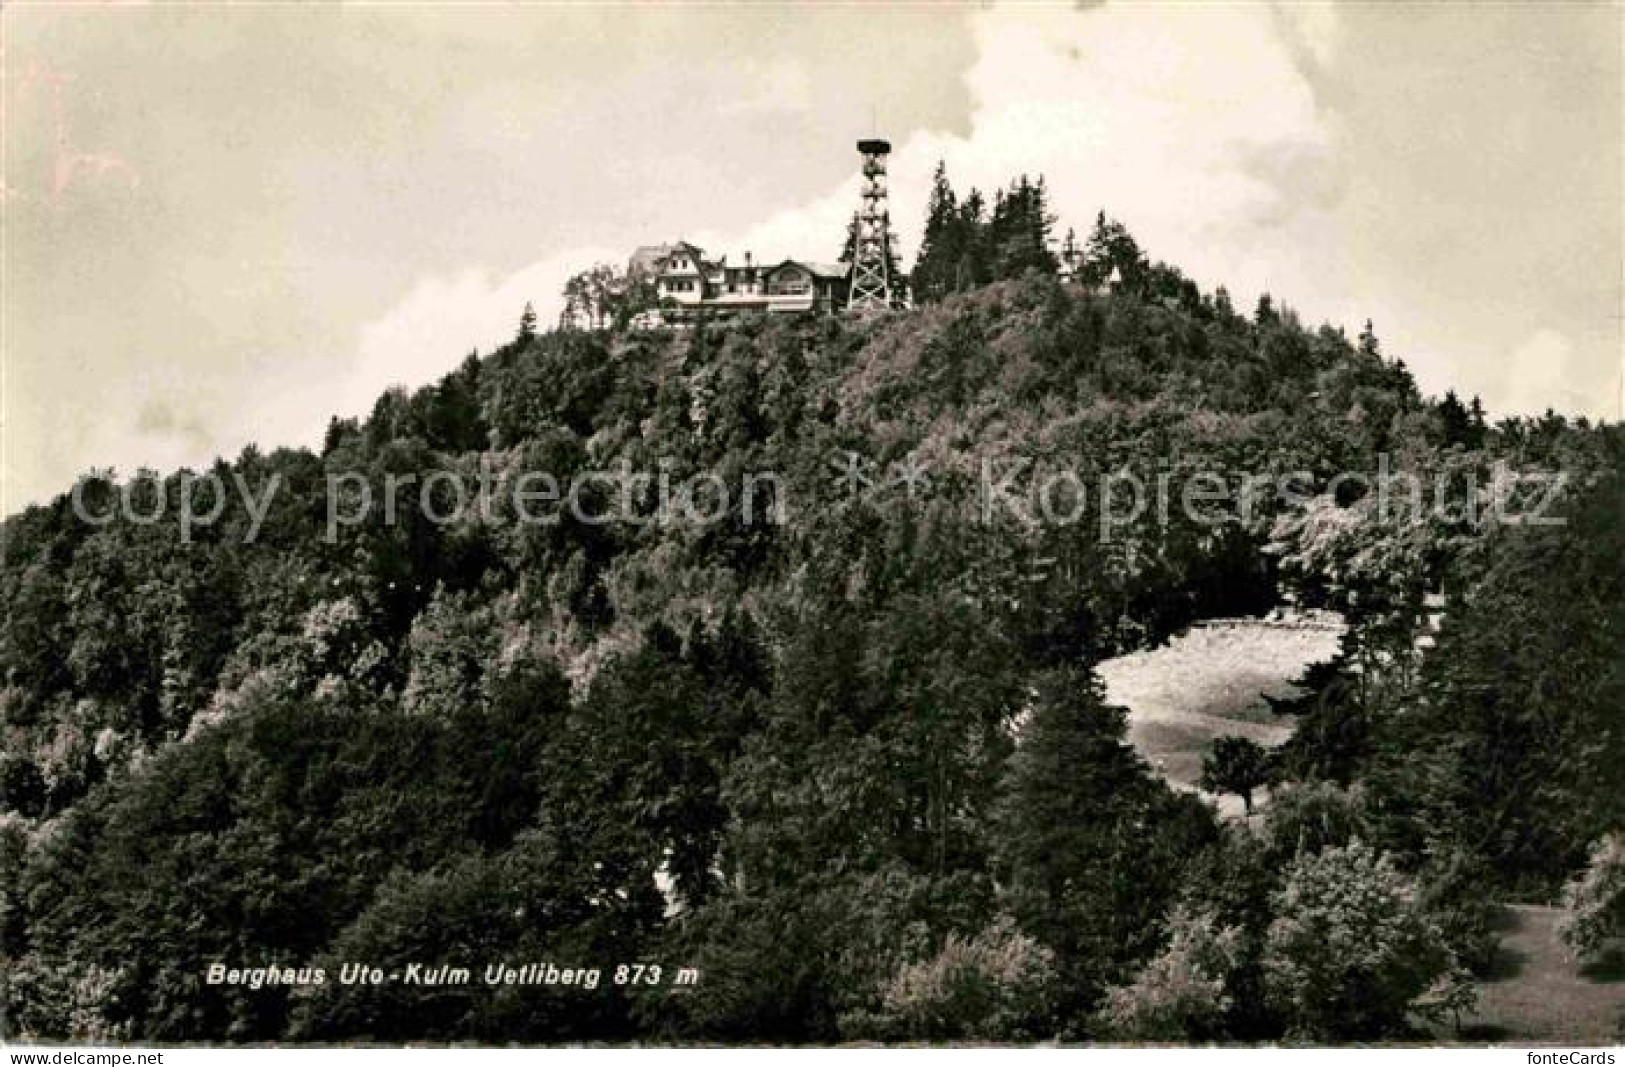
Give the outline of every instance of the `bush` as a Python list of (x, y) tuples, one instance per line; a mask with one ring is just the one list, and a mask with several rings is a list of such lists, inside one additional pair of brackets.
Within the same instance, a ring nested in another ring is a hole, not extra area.
[(1242, 931), (1236, 927), (1220, 926), (1215, 916), (1197, 914), (1181, 909), (1171, 917), (1169, 942), (1128, 985), (1111, 990), (1099, 1015), (1099, 1025), (1108, 1036), (1122, 1040), (1176, 1043), (1215, 1040), (1223, 1035), (1223, 1019), (1233, 1005), (1228, 978), (1240, 960)]
[(1625, 832), (1614, 832), (1605, 836), (1594, 846), (1588, 866), (1581, 876), (1567, 885), (1563, 902), (1570, 911), (1560, 926), (1560, 936), (1580, 956), (1599, 954), (1611, 939), (1625, 935)]
[(1045, 995), (1054, 975), (1054, 955), (1020, 931), (1010, 917), (1002, 917), (970, 940), (951, 933), (940, 951), (932, 958), (901, 967), (883, 989), (880, 1009), (873, 1019), (858, 1024), (857, 1029), (873, 1029), (876, 1036), (896, 1040), (969, 1040), (992, 1041), (1030, 1040), (1043, 1036)]
[(1282, 861), (1297, 855), (1317, 853), (1329, 847), (1346, 845), (1369, 828), (1370, 821), (1363, 789), (1358, 785), (1346, 788), (1330, 781), (1308, 781), (1294, 784), (1272, 794), (1266, 822), (1266, 838), (1272, 858)]
[(1397, 1037), (1406, 1033), (1408, 1013), (1453, 962), (1439, 930), (1427, 919), (1411, 884), (1384, 855), (1356, 840), (1347, 846), (1300, 858), (1289, 867), (1283, 888), (1273, 897), (1276, 916), (1268, 931), (1264, 959), (1267, 997), (1287, 1021), (1290, 1038), (1318, 1041), (1368, 1040)]

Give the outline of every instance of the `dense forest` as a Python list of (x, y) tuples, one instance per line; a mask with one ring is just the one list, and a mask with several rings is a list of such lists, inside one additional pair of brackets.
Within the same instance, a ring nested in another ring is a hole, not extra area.
[[(54, 1038), (245, 1041), (1365, 1040), (1407, 1037), (1460, 1011), (1492, 956), (1497, 903), (1572, 897), (1593, 946), (1619, 931), (1625, 791), (1625, 430), (1557, 416), (1490, 422), (1475, 402), (1427, 399), (1373, 333), (1309, 326), (1266, 296), (1250, 314), (1142, 253), (1124, 227), (1101, 216), (1075, 276), (1061, 277), (1041, 181), (959, 199), (941, 174), (914, 282), (918, 307), (864, 318), (749, 319), (679, 331), (535, 329), (414, 392), (388, 391), (364, 420), (334, 419), (320, 451), (249, 449), (209, 471), (92, 476), (4, 524), (0, 934), (8, 1032)], [(1349, 620), (1342, 655), (1307, 676), (1293, 739), (1279, 751), (1217, 753), (1214, 788), (1270, 780), (1272, 801), (1244, 821), (1163, 783), (1124, 740), (1125, 711), (1106, 705), (1094, 664), (1168, 639), (1200, 617), (1263, 613), (1287, 594)], [(1110, 498), (1086, 493), (1073, 523), (965, 506), (989, 465), (1020, 493), (1046, 469), (1099, 480), (1246, 473), (1291, 486), (1218, 523), (1155, 509), (1112, 523)], [(622, 467), (742, 486), (749, 472), (775, 473), (706, 521), (658, 521), (650, 483), (619, 521), (520, 522), (509, 488), (532, 471), (571, 481)], [(1542, 523), (1466, 512), (1474, 491), (1503, 471), (1563, 476)], [(415, 961), (473, 966), (474, 982), (436, 987), (338, 982), (347, 962), (398, 970)], [(484, 984), (486, 962), (604, 968), (598, 988)], [(1426, 506), (1395, 511), (1343, 474), (1388, 466), (1429, 486)], [(323, 985), (211, 983), (214, 965), (323, 970)], [(208, 472), (231, 488), (217, 521), (182, 530), (181, 499)], [(446, 516), (446, 487), (487, 472), (494, 507)], [(401, 506), (333, 527), (333, 484)], [(73, 501), (150, 516), (84, 521)], [(659, 966), (661, 979), (618, 982), (621, 964)]]

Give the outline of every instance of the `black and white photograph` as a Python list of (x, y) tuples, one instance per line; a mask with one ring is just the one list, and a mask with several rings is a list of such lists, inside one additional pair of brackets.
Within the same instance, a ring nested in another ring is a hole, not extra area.
[(1619, 1064), (1625, 1035), (1625, 4), (1534, 0), (662, 3), (9, 0), (0, 5), (0, 1039), (8, 1064), (153, 1065), (358, 1054), (451, 1063), (513, 1049), (1038, 1050), (1193, 1061), (1329, 1049), (1565, 1067)]

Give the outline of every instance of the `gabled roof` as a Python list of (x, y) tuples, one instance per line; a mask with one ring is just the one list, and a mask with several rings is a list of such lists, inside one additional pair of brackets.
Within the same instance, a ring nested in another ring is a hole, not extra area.
[(675, 272), (683, 276), (694, 275), (709, 278), (719, 275), (730, 279), (747, 274), (761, 278), (775, 273), (792, 266), (823, 280), (839, 280), (848, 277), (849, 267), (844, 264), (833, 264), (787, 258), (777, 263), (753, 262), (746, 264), (730, 264), (726, 256), (709, 261), (700, 247), (684, 240), (672, 243), (639, 246), (629, 258), (629, 269), (642, 269), (651, 274), (669, 274), (672, 257), (680, 255), (692, 260), (694, 269)]
[(836, 264), (806, 262), (802, 264), (817, 275), (832, 278), (845, 278), (849, 272), (849, 267), (845, 264)]
[(818, 263), (802, 260), (786, 259), (770, 267), (765, 268), (765, 272), (771, 274), (779, 271), (788, 266), (793, 266), (819, 277), (828, 278), (844, 278), (847, 274), (847, 268), (843, 265), (837, 265)]
[(680, 254), (693, 262), (693, 273), (702, 274), (717, 269), (718, 265), (706, 260), (703, 249), (686, 241), (679, 241), (669, 247), (667, 254), (659, 262), (659, 268), (662, 273), (669, 272), (671, 260)]

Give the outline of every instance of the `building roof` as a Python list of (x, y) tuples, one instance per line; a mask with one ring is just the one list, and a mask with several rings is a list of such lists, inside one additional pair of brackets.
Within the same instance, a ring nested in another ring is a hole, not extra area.
[[(629, 272), (641, 271), (651, 274), (674, 274), (685, 277), (695, 275), (708, 279), (730, 279), (742, 276), (765, 276), (791, 265), (821, 279), (836, 280), (847, 278), (850, 268), (844, 264), (834, 264), (789, 258), (773, 263), (753, 260), (742, 264), (730, 264), (725, 256), (712, 261), (705, 258), (704, 250), (686, 241), (680, 240), (673, 243), (639, 246), (629, 257)], [(670, 271), (670, 261), (677, 253), (685, 253), (693, 262), (693, 268), (677, 272)]]
[(776, 272), (787, 266), (797, 267), (819, 277), (828, 278), (845, 278), (848, 272), (846, 266), (820, 263), (804, 260), (786, 259), (765, 269), (768, 273)]

